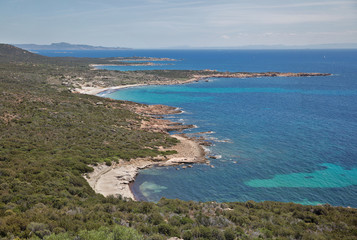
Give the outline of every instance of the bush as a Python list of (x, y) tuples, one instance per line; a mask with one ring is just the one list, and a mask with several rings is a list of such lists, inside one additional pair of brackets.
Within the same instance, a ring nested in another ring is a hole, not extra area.
[(71, 240), (75, 239), (82, 240), (143, 240), (144, 238), (134, 229), (122, 226), (115, 226), (113, 230), (107, 227), (102, 227), (97, 230), (84, 230), (80, 231), (78, 235), (75, 237), (71, 236), (67, 233), (53, 234), (44, 238), (46, 240)]
[(234, 240), (236, 235), (234, 230), (230, 228), (229, 228), (224, 231), (224, 235), (226, 240)]
[(163, 234), (167, 236), (177, 236), (179, 235), (177, 229), (172, 226), (169, 225), (165, 223), (161, 223), (163, 224), (158, 225), (158, 229), (159, 233)]
[(48, 225), (42, 223), (32, 222), (29, 225), (28, 223), (27, 229), (29, 230), (37, 236), (41, 238), (45, 238), (43, 237), (50, 235), (51, 233), (48, 228)]
[(163, 218), (159, 213), (155, 212), (153, 214), (149, 215), (149, 218), (148, 219), (150, 223), (154, 225), (158, 225), (163, 222), (164, 219)]
[(140, 240), (144, 239), (135, 229), (121, 226), (116, 226), (114, 229), (114, 240)]

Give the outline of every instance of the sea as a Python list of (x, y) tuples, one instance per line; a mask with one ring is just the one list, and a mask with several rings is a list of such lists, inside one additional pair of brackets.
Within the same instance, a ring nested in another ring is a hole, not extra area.
[(162, 198), (202, 201), (228, 202), (233, 201), (272, 201), (291, 202), (310, 205), (327, 204), (336, 206), (357, 207), (357, 50), (307, 50), (131, 50), (109, 51), (72, 51), (68, 52), (48, 51), (39, 51), (40, 54), (48, 56), (103, 57), (148, 57), (171, 58), (178, 61), (163, 61), (153, 66), (106, 66), (101, 68), (124, 71), (166, 69), (183, 70), (199, 70), (208, 69), (220, 71), (243, 72), (316, 72), (333, 74), (326, 77), (267, 77), (242, 79), (232, 78), (214, 78), (184, 85), (156, 86), (143, 86), (124, 89), (113, 92), (104, 92), (101, 96), (115, 99), (128, 100), (148, 104), (165, 104), (183, 109), (183, 114), (165, 116), (168, 119), (186, 124), (194, 124), (196, 128), (183, 131), (190, 136), (203, 137), (213, 143), (207, 148), (208, 154), (218, 158), (210, 160), (212, 167), (204, 164), (196, 164), (192, 168), (174, 167), (155, 167), (140, 171), (132, 187), (135, 196), (140, 200), (156, 202)]

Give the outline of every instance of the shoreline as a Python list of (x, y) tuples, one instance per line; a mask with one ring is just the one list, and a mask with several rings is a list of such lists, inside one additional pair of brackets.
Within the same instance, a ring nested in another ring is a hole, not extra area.
[[(138, 202), (133, 192), (132, 187), (139, 170), (155, 166), (172, 166), (184, 164), (209, 163), (206, 157), (206, 152), (200, 142), (189, 138), (185, 136), (171, 135), (173, 137), (177, 138), (180, 142), (174, 146), (166, 149), (163, 148), (159, 149), (163, 151), (172, 150), (176, 150), (178, 153), (164, 157), (132, 159), (129, 161), (121, 161), (111, 166), (106, 166), (104, 163), (97, 166), (91, 166), (95, 170), (91, 173), (84, 174), (84, 177), (95, 192), (102, 194), (106, 197), (112, 195), (117, 196), (121, 196), (125, 199), (130, 199)], [(275, 72), (255, 73), (218, 73), (211, 70), (206, 70), (211, 74), (203, 75), (193, 75), (190, 79), (184, 80), (174, 80), (162, 82), (153, 82), (145, 84), (133, 84), (110, 87), (89, 87), (81, 86), (81, 88), (76, 88), (74, 92), (92, 95), (97, 95), (106, 91), (123, 89), (133, 87), (153, 85), (167, 85), (184, 84), (206, 80), (210, 78), (243, 78), (266, 77), (297, 77), (320, 76), (329, 76), (332, 74), (322, 73), (279, 73)], [(148, 130), (154, 130), (155, 118), (151, 116), (152, 122), (148, 122)], [(169, 134), (166, 128), (159, 131)], [(161, 115), (172, 114), (177, 113), (161, 113)], [(156, 105), (148, 105), (149, 107)]]
[(180, 142), (174, 146), (167, 148), (161, 148), (160, 151), (177, 150), (176, 154), (151, 158), (152, 157), (133, 159), (126, 161), (122, 160), (118, 163), (108, 166), (104, 163), (97, 166), (91, 166), (94, 170), (93, 172), (85, 174), (84, 177), (95, 192), (103, 195), (106, 197), (111, 195), (116, 196), (121, 196), (126, 199), (137, 201), (131, 187), (135, 180), (135, 178), (141, 169), (143, 169), (155, 166), (173, 166), (187, 164), (207, 163), (205, 151), (199, 143), (186, 137), (178, 135), (170, 135), (173, 137), (177, 138)]
[[(333, 74), (327, 73), (307, 73), (299, 72), (301, 73), (283, 72), (264, 72), (260, 73), (248, 72), (218, 72), (214, 70), (203, 70), (208, 74), (193, 74), (189, 79), (183, 80), (179, 80), (175, 79), (164, 81), (152, 81), (148, 83), (140, 83), (107, 87), (94, 86), (88, 87), (82, 85), (76, 88), (71, 92), (92, 95), (96, 95), (103, 92), (111, 90), (116, 90), (120, 89), (140, 86), (159, 85), (168, 85), (185, 84), (202, 81), (203, 80), (207, 81), (211, 78), (237, 78), (241, 79), (246, 78), (272, 77), (311, 77), (330, 76)], [(99, 69), (93, 69), (96, 70), (101, 70)]]
[(117, 90), (126, 88), (142, 86), (146, 86), (150, 84), (130, 84), (128, 85), (122, 85), (111, 87), (101, 88), (103, 87), (89, 87), (81, 86), (81, 88), (76, 88), (75, 87), (74, 92), (82, 94), (95, 95), (97, 95), (104, 92), (112, 90)]

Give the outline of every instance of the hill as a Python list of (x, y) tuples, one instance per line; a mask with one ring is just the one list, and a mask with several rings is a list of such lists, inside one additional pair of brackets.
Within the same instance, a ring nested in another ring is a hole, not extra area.
[(15, 46), (28, 50), (121, 50), (128, 49), (130, 48), (114, 47), (92, 46), (90, 45), (72, 44), (64, 42), (59, 42), (61, 43), (53, 43), (49, 45), (26, 44), (15, 44)]
[(42, 56), (32, 53), (28, 51), (11, 45), (5, 44), (0, 44), (0, 62), (5, 62), (20, 61), (24, 62), (29, 61), (45, 61), (49, 58)]
[[(147, 81), (147, 76), (155, 76), (160, 79), (160, 73), (124, 73), (90, 69), (87, 65), (89, 60), (72, 59), (68, 65), (68, 59), (42, 57), (8, 45), (0, 47), (0, 82), (0, 239), (101, 239), (167, 239), (171, 237), (178, 237), (184, 239), (307, 239), (355, 239), (357, 235), (357, 210), (352, 208), (334, 207), (329, 205), (317, 206), (306, 206), (290, 203), (268, 202), (257, 203), (250, 201), (244, 203), (188, 202), (177, 200), (162, 199), (157, 203), (131, 201), (116, 197), (105, 197), (95, 193), (82, 176), (93, 170), (90, 165), (111, 164), (131, 158), (171, 154), (159, 151), (159, 146), (170, 146), (178, 142), (166, 134), (144, 131), (139, 128), (141, 120), (148, 118), (133, 112), (134, 103), (72, 93), (69, 89), (80, 81), (107, 81), (103, 77), (112, 77), (111, 83), (128, 83), (133, 78), (137, 81)], [(176, 73), (165, 72), (161, 74), (179, 76), (188, 72)]]

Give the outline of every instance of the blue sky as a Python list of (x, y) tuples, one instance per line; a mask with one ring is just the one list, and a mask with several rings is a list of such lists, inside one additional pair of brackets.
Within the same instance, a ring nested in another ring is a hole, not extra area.
[(185, 46), (198, 47), (227, 47), (247, 45), (274, 45), (278, 44), (291, 45), (321, 44), (328, 43), (357, 43), (357, 0), (213, 0), (117, 0), (0, 0), (0, 42), (9, 43), (27, 43), (48, 44), (54, 42), (65, 42), (106, 46), (115, 46), (141, 48), (181, 47)]

